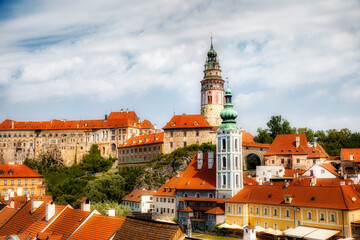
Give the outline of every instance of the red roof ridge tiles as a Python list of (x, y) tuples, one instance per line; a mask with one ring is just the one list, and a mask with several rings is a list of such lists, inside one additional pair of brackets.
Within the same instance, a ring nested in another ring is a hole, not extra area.
[(212, 128), (206, 120), (201, 114), (189, 115), (183, 114), (185, 115), (174, 115), (171, 119), (163, 128), (164, 130), (167, 129), (175, 129), (194, 128), (207, 128), (211, 129)]
[(42, 178), (43, 176), (25, 165), (21, 164), (0, 164), (0, 178)]

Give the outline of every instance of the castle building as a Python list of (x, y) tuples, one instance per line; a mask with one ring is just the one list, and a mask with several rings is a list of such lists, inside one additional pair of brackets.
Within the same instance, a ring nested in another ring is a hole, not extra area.
[(118, 147), (118, 167), (134, 167), (143, 166), (153, 158), (164, 152), (163, 151), (164, 143), (164, 132), (158, 132), (160, 133), (149, 134), (140, 136), (132, 137)]
[(92, 144), (97, 144), (103, 157), (117, 157), (117, 146), (123, 143), (130, 138), (141, 135), (155, 133), (155, 127), (147, 120), (141, 121), (134, 111), (122, 111), (120, 112), (111, 112), (107, 118), (106, 114), (104, 119), (98, 120), (55, 120), (40, 122), (19, 122), (11, 120), (4, 120), (0, 125), (0, 163), (7, 163), (12, 162), (21, 163), (27, 158), (36, 159), (42, 156), (50, 156), (68, 165), (75, 163), (79, 163), (88, 152)]
[(216, 152), (218, 161), (216, 167), (217, 168), (216, 175), (216, 189), (218, 198), (230, 198), (243, 188), (243, 178), (242, 141), (242, 131), (236, 123), (237, 112), (233, 109), (231, 89), (227, 88), (225, 95), (225, 101), (224, 110), (220, 114), (222, 120), (223, 120), (217, 131), (217, 141)]
[(224, 101), (224, 81), (221, 77), (221, 71), (219, 62), (217, 56), (217, 54), (213, 47), (212, 38), (211, 39), (211, 45), (210, 49), (207, 54), (207, 58), (204, 67), (204, 77), (201, 81), (201, 113), (209, 124), (211, 126), (219, 126), (221, 123), (220, 113), (223, 109)]

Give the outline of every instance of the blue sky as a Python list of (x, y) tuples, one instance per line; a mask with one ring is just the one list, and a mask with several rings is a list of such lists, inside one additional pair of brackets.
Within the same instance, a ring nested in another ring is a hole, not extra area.
[(117, 1), (73, 0), (55, 1), (0, 1), (0, 122), (7, 118), (19, 121), (34, 121), (56, 119), (99, 119), (110, 112), (124, 109), (135, 110), (141, 119), (148, 119), (162, 128), (173, 114), (195, 114), (200, 112), (200, 81), (203, 76), (203, 66), (210, 43), (210, 31), (214, 37), (214, 46), (218, 54), (224, 78), (229, 78), (238, 115), (238, 125), (256, 135), (257, 127), (264, 127), (271, 116), (280, 114), (295, 127), (310, 127), (316, 130), (349, 128), (353, 131), (360, 131), (360, 1), (265, 1)]

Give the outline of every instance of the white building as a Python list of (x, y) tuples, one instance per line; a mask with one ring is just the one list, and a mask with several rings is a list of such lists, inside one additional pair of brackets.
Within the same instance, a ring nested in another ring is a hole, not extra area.
[(133, 190), (132, 192), (125, 196), (122, 200), (122, 204), (131, 208), (132, 212), (141, 212), (143, 213), (152, 212), (153, 208), (153, 196), (156, 192), (145, 190)]
[(306, 170), (304, 174), (301, 175), (304, 177), (315, 177), (319, 179), (325, 179), (336, 178), (340, 177), (339, 173), (337, 172), (335, 167), (330, 163), (322, 163), (318, 162), (316, 163), (308, 169)]

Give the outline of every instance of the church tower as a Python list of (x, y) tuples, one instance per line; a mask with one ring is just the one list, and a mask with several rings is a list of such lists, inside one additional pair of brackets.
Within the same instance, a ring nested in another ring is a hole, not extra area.
[(219, 126), (221, 123), (220, 113), (223, 109), (224, 101), (224, 81), (221, 77), (220, 65), (217, 58), (217, 52), (213, 49), (212, 36), (210, 49), (207, 54), (207, 58), (204, 67), (204, 77), (201, 83), (201, 113), (207, 121), (211, 126)]
[(243, 188), (243, 170), (242, 147), (242, 131), (236, 123), (237, 112), (233, 109), (231, 89), (227, 88), (225, 95), (225, 101), (224, 108), (220, 114), (222, 122), (217, 131), (217, 147), (216, 152), (217, 156), (216, 181), (216, 190), (217, 198), (230, 198), (233, 196)]

